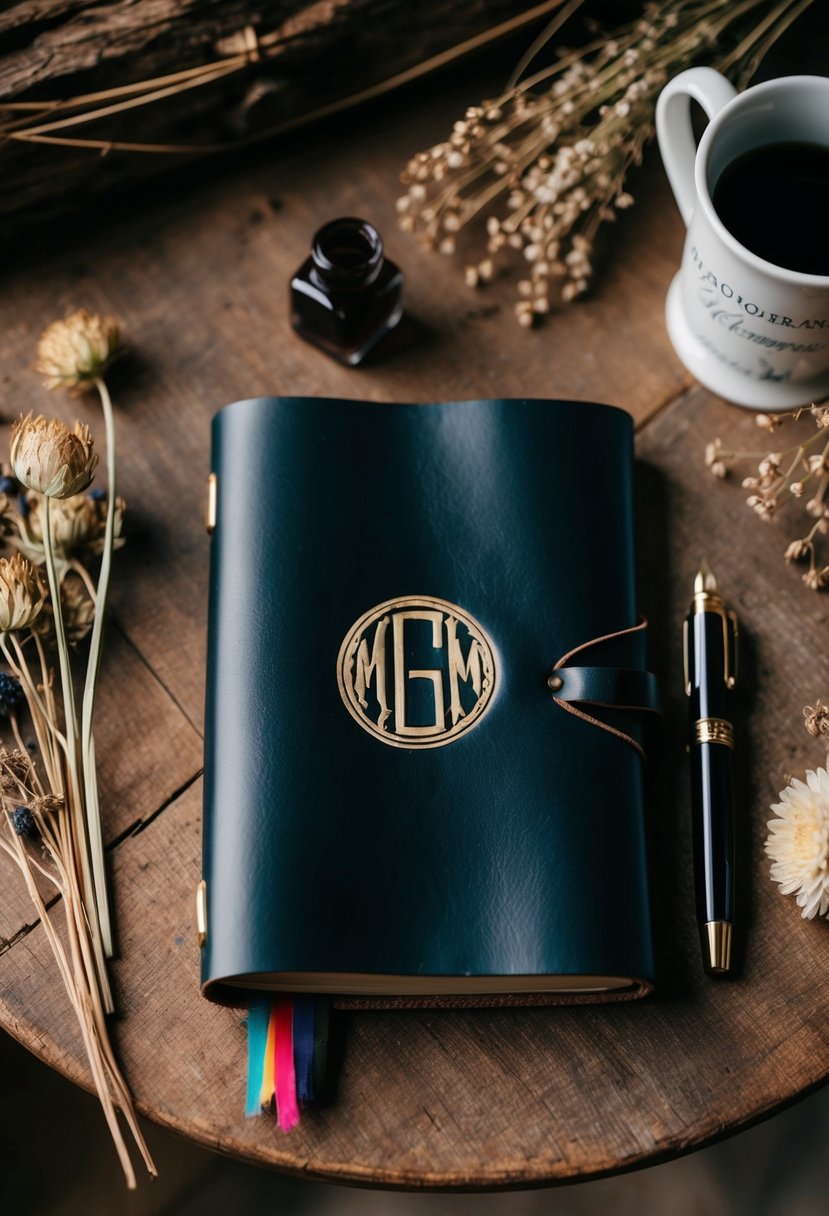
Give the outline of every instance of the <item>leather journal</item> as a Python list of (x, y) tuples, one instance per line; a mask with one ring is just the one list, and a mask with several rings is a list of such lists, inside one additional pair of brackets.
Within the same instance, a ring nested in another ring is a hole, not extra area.
[(199, 892), (203, 992), (213, 1000), (242, 1005), (256, 992), (322, 993), (355, 1005), (551, 1003), (631, 998), (649, 991), (653, 972), (644, 827), (641, 711), (655, 709), (654, 679), (646, 670), (644, 624), (637, 616), (634, 567), (632, 420), (626, 412), (599, 404), (535, 400), (491, 400), (415, 405), (305, 398), (260, 398), (236, 402), (217, 413), (213, 423), (203, 874)]

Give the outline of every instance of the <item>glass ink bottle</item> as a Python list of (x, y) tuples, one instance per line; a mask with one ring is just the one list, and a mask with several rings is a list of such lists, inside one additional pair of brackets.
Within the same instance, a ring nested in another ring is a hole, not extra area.
[(342, 363), (355, 367), (399, 321), (403, 313), (402, 293), (403, 277), (398, 267), (384, 257), (381, 236), (369, 222), (358, 218), (344, 217), (328, 222), (314, 236), (310, 255), (295, 274), (290, 285), (292, 325), (299, 335)]

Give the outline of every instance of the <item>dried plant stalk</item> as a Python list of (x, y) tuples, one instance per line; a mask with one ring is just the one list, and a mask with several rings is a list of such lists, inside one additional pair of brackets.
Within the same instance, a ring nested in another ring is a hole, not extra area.
[[(527, 273), (518, 282), (517, 320), (527, 328), (548, 312), (557, 297), (566, 302), (585, 294), (592, 280), (594, 244), (599, 227), (635, 201), (625, 186), (630, 168), (641, 162), (644, 145), (653, 137), (656, 97), (670, 78), (693, 63), (706, 62), (732, 75), (740, 86), (746, 83), (769, 48), (813, 0), (742, 0), (726, 6), (718, 0), (668, 0), (663, 5), (646, 4), (643, 18), (576, 50), (560, 50), (555, 64), (510, 85), (500, 96), (469, 108), (445, 141), (411, 158), (401, 178), (408, 191), (398, 200), (401, 228), (417, 234), (425, 246), (453, 255), (458, 234), (474, 221), (483, 222), (487, 236), (486, 255), (464, 270), (468, 285), (479, 286), (493, 279), (497, 260), (512, 250), (524, 259)], [(538, 41), (521, 65), (521, 72), (541, 46)]]
[[(98, 492), (87, 493), (97, 461), (89, 429), (78, 422), (72, 432), (60, 420), (24, 417), (13, 426), (11, 452), (13, 476), (2, 476), (0, 522), (6, 542), (18, 552), (0, 559), (0, 649), (10, 671), (0, 673), (0, 712), (8, 717), (14, 746), (0, 746), (0, 846), (21, 870), (79, 1025), (94, 1084), (130, 1189), (137, 1185), (120, 1119), (120, 1112), (150, 1173), (157, 1172), (137, 1121), (132, 1098), (111, 1046), (106, 1017), (113, 1007), (105, 959), (111, 952), (112, 942), (91, 719), (102, 647), (102, 629), (113, 550), (119, 545), (124, 503), (116, 497), (113, 409), (103, 377), (108, 363), (118, 353), (119, 335), (114, 321), (80, 311), (48, 328), (38, 347), (38, 367), (50, 388), (97, 389), (104, 410), (109, 481), (105, 508)], [(81, 718), (77, 713), (72, 648), (91, 632)], [(37, 743), (36, 757), (25, 747), (18, 715), (24, 701)], [(38, 887), (38, 879), (48, 881), (61, 899), (51, 908)], [(102, 567), (96, 584), (86, 563), (100, 557)], [(40, 574), (40, 566), (47, 572), (48, 595)]]

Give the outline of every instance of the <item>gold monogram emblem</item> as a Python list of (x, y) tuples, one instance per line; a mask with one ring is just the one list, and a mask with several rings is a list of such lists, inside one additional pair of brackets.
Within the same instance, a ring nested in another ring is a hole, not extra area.
[(494, 647), (483, 629), (470, 615), (454, 604), (430, 596), (408, 596), (386, 601), (366, 612), (349, 630), (341, 646), (337, 662), (338, 685), (346, 708), (364, 729), (386, 744), (404, 748), (438, 747), (451, 742), (478, 724), (491, 703), (496, 681)]

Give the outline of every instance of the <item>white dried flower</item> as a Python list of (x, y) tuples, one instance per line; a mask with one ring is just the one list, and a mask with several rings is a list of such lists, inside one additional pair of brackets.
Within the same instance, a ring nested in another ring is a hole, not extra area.
[(804, 722), (807, 732), (814, 737), (822, 737), (829, 740), (829, 708), (818, 699), (814, 706), (805, 706), (803, 710)]
[(45, 591), (35, 570), (29, 561), (17, 552), (10, 558), (0, 558), (0, 632), (17, 631), (28, 627), (35, 621), (43, 606)]
[(809, 554), (810, 548), (809, 543), (803, 538), (792, 541), (785, 550), (784, 556), (787, 561), (797, 561), (801, 560)]
[[(83, 559), (99, 556), (103, 553), (107, 510), (106, 498), (82, 494), (56, 500), (51, 504), (50, 516), (53, 546), (56, 557), (64, 560)], [(6, 539), (36, 565), (41, 565), (46, 561), (43, 542), (45, 497), (30, 490), (25, 499), (25, 513), (21, 511), (18, 524), (19, 536), (11, 535)], [(125, 502), (120, 496), (115, 499), (113, 522), (113, 548), (118, 549), (124, 544), (122, 533)]]
[(62, 320), (55, 321), (44, 331), (38, 343), (35, 369), (43, 376), (46, 387), (52, 389), (65, 388), (75, 395), (93, 386), (120, 350), (120, 336), (118, 324), (113, 317), (91, 313), (84, 309), (79, 309)]
[(706, 444), (705, 451), (705, 462), (706, 466), (713, 475), (720, 479), (724, 479), (727, 475), (728, 471), (727, 466), (723, 458), (722, 444), (720, 438), (714, 440)]
[(796, 901), (804, 918), (811, 919), (817, 915), (825, 916), (829, 910), (829, 774), (824, 767), (806, 773), (806, 782), (795, 779), (780, 793), (780, 801), (770, 807), (776, 817), (768, 822), (769, 834), (764, 848), (772, 862), (770, 870), (771, 878), (778, 883), (782, 894), (796, 894)]
[(802, 576), (803, 583), (809, 588), (816, 591), (822, 590), (829, 582), (829, 566), (821, 568), (811, 566)]
[(93, 442), (88, 426), (77, 421), (72, 431), (59, 419), (46, 420), (42, 415), (35, 418), (30, 414), (17, 420), (13, 423), (10, 456), (15, 478), (28, 488), (50, 497), (65, 499), (79, 493), (89, 487), (99, 457), (93, 451)]

